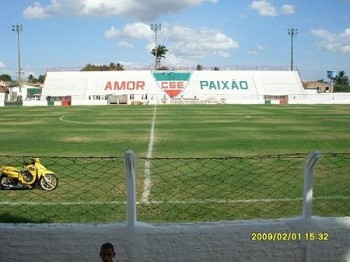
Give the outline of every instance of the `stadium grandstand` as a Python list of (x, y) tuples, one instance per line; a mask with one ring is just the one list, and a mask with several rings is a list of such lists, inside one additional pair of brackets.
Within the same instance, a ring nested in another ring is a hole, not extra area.
[(119, 104), (345, 104), (349, 103), (350, 94), (346, 93), (339, 94), (326, 91), (321, 93), (319, 89), (304, 88), (304, 84), (298, 71), (291, 71), (286, 67), (261, 67), (251, 68), (232, 67), (228, 68), (211, 68), (211, 70), (148, 70), (100, 71), (86, 71), (59, 69), (51, 69), (47, 71), (46, 79), (42, 89), (40, 99), (25, 99), (25, 94), (21, 96), (24, 97), (23, 105), (96, 105)]
[(301, 95), (305, 93), (301, 80), (297, 71), (255, 70), (226, 70), (222, 71), (212, 70), (190, 71), (186, 70), (160, 71), (143, 70), (139, 71), (104, 71), (92, 72), (70, 71), (48, 71), (41, 98), (48, 98), (57, 102), (69, 100), (72, 105), (88, 104), (135, 103), (165, 104), (172, 103), (231, 103), (247, 104), (276, 103), (287, 103), (290, 95)]

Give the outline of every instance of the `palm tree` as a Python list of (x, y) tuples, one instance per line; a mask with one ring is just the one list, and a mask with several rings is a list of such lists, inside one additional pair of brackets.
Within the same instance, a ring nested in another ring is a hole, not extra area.
[(199, 64), (196, 66), (196, 70), (201, 71), (199, 70), (203, 70), (203, 66)]
[(112, 62), (109, 64), (109, 69), (112, 71), (116, 70), (116, 64)]
[(121, 71), (125, 70), (124, 66), (120, 63), (117, 63), (115, 67), (116, 72), (117, 71)]
[(38, 79), (38, 80), (40, 83), (44, 83), (46, 76), (47, 75), (40, 75)]
[(335, 83), (339, 85), (347, 85), (345, 86), (349, 85), (349, 79), (345, 72), (346, 71), (340, 71), (336, 77), (335, 78)]
[(340, 71), (337, 76), (336, 76), (334, 80), (335, 80), (334, 87), (334, 92), (350, 92), (349, 78), (346, 74), (345, 71)]
[(84, 66), (80, 71), (121, 71), (125, 70), (124, 66), (120, 63), (118, 63), (116, 64), (112, 62), (108, 65), (98, 65), (90, 64), (90, 63)]
[(168, 50), (165, 45), (158, 45), (156, 49), (154, 48), (152, 49), (151, 54), (154, 56), (156, 56), (156, 68), (159, 68), (160, 64), (160, 61), (162, 58), (166, 58), (166, 56), (165, 56), (168, 51)]
[(38, 81), (37, 80), (34, 76), (33, 74), (29, 74), (28, 78), (28, 82), (30, 83), (34, 83)]
[(86, 65), (79, 71), (96, 71), (96, 66), (90, 63)]

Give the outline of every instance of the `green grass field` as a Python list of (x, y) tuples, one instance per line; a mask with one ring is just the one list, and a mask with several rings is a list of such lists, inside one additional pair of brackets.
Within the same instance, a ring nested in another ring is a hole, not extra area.
[[(350, 153), (350, 105), (283, 106), (275, 105), (165, 105), (157, 106), (24, 107), (0, 107), (0, 158), (1, 164), (19, 165), (25, 156), (42, 156), (44, 164), (59, 174), (59, 188), (53, 192), (44, 192), (40, 190), (22, 191), (0, 190), (0, 222), (105, 222), (125, 220), (125, 175), (123, 158), (126, 150), (132, 149), (138, 157), (138, 209), (140, 221), (168, 222), (181, 221), (213, 221), (234, 219), (269, 218), (300, 215), (301, 209), (303, 170), (308, 154), (313, 151), (337, 153)], [(322, 215), (349, 215), (349, 199), (336, 197), (350, 197), (349, 170), (350, 160), (346, 158), (341, 167), (342, 172), (336, 176), (337, 184), (329, 168), (322, 172), (324, 185), (331, 185), (335, 189), (330, 191), (329, 186), (318, 186), (318, 197), (332, 197), (327, 200), (322, 200), (316, 210)], [(149, 190), (149, 203), (142, 202), (144, 191), (144, 165), (149, 145), (152, 120), (155, 113), (154, 141), (151, 166), (152, 186)]]
[[(310, 106), (220, 105), (183, 105), (181, 106), (158, 106), (156, 111), (154, 157), (210, 157), (260, 155), (282, 153), (309, 152), (316, 150), (335, 152), (350, 152), (350, 105)], [(123, 156), (126, 149), (132, 149), (140, 156), (145, 156), (148, 148), (149, 138), (154, 106), (117, 107), (109, 106), (92, 106), (88, 107), (0, 107), (1, 134), (0, 139), (0, 153), (7, 155), (39, 155), (62, 156)]]

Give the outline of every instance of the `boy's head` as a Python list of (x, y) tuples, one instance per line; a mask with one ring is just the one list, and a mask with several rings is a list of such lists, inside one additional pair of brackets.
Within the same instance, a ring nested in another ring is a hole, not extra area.
[(112, 262), (116, 254), (114, 250), (114, 246), (110, 243), (104, 243), (101, 247), (100, 252), (100, 256), (103, 262)]

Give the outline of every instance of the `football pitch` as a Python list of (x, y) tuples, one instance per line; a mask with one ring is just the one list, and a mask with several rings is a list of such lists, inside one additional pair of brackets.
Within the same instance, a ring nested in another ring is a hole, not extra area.
[[(58, 189), (52, 192), (44, 192), (38, 189), (29, 191), (0, 190), (0, 222), (99, 222), (124, 221), (126, 213), (125, 172), (124, 153), (131, 148), (137, 156), (137, 196), (139, 217), (141, 221), (161, 222), (188, 221), (212, 221), (236, 219), (271, 218), (300, 215), (303, 184), (303, 169), (309, 154), (315, 150), (331, 153), (350, 153), (350, 105), (345, 105), (173, 105), (143, 106), (23, 107), (0, 107), (0, 164), (20, 165), (25, 157), (38, 156), (43, 158), (43, 163), (57, 172), (59, 179)], [(342, 170), (336, 177), (332, 176), (330, 168), (321, 168), (323, 181), (315, 191), (316, 197), (322, 200), (318, 206), (315, 200), (315, 206), (320, 215), (349, 215), (349, 169), (350, 161), (347, 157), (338, 168)]]
[(0, 153), (6, 155), (80, 156), (123, 156), (126, 150), (131, 149), (139, 156), (146, 156), (148, 150), (152, 120), (155, 112), (153, 157), (215, 157), (280, 154), (319, 150), (325, 152), (350, 152), (350, 105), (299, 106), (245, 105), (165, 105), (163, 106), (102, 106), (76, 107), (0, 107), (1, 134), (0, 139)]

